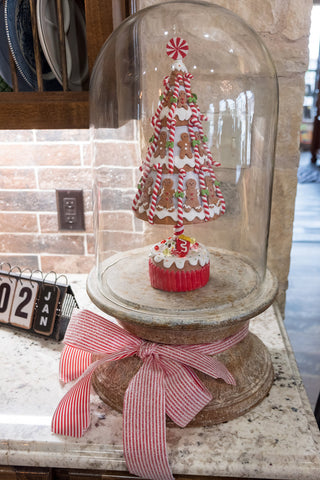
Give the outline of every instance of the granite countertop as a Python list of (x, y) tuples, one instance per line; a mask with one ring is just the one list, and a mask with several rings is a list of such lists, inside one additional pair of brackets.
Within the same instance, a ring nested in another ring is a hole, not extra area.
[[(262, 403), (240, 418), (213, 427), (191, 428), (167, 428), (167, 441), (170, 463), (174, 473), (179, 474), (218, 476), (304, 480), (320, 478), (320, 435), (300, 378), (289, 342), (276, 305), (251, 321), (250, 330), (260, 337), (270, 350), (275, 371), (275, 381), (269, 395)], [(82, 439), (67, 438), (52, 434), (50, 428), (52, 415), (59, 401), (69, 388), (60, 384), (58, 378), (58, 366), (62, 344), (0, 326), (1, 357), (0, 436), (0, 464), (5, 465), (95, 469), (126, 471), (122, 443), (122, 416), (103, 403), (95, 393), (91, 393), (91, 426)], [(85, 275), (69, 275), (68, 278), (80, 306), (101, 313), (90, 301), (85, 291)]]

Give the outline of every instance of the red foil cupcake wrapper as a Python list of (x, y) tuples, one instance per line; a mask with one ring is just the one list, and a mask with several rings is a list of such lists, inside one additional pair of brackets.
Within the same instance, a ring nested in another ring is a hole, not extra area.
[(149, 259), (149, 274), (152, 287), (158, 289), (171, 292), (178, 292), (191, 291), (202, 287), (206, 285), (209, 279), (210, 273), (210, 263), (196, 270), (186, 271), (181, 270), (175, 271), (159, 267), (153, 264), (154, 263)]

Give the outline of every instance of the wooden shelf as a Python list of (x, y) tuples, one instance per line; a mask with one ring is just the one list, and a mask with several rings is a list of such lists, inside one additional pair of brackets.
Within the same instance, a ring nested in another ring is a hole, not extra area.
[(0, 95), (0, 129), (74, 129), (89, 128), (89, 92), (67, 92), (2, 92)]

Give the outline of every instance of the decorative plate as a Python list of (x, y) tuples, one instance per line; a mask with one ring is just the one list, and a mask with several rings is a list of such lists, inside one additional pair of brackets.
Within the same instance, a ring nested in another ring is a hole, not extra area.
[[(26, 82), (35, 90), (38, 88), (36, 70), (33, 42), (30, 7), (29, 0), (5, 0), (5, 24), (7, 36), (10, 48), (18, 70)], [(40, 46), (41, 64), (44, 89), (50, 91), (61, 90), (61, 87), (50, 68)]]
[[(0, 75), (7, 84), (12, 88), (12, 83), (13, 85), (11, 74), (9, 56), (9, 51), (8, 40), (6, 35), (6, 31), (4, 17), (4, 1), (0, 0)], [(30, 86), (20, 74), (17, 70), (18, 83), (19, 91), (31, 91), (32, 89)]]
[[(75, 91), (79, 90), (83, 90), (88, 78), (88, 66), (86, 40), (86, 31), (84, 10), (83, 5), (75, 0), (63, 0), (62, 5), (64, 17), (65, 46), (66, 50), (67, 73), (68, 79), (68, 88)], [(37, 2), (37, 20), (40, 42), (45, 56), (58, 81), (62, 84), (62, 72), (59, 45), (59, 32), (57, 12), (53, 0), (43, 0)]]

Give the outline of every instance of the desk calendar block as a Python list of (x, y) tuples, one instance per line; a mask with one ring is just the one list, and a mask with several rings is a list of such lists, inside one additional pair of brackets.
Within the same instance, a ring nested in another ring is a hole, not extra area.
[(37, 311), (35, 318), (33, 329), (37, 333), (49, 336), (52, 334), (54, 326), (56, 314), (58, 303), (60, 297), (60, 293), (59, 288), (55, 285), (48, 285), (43, 285), (40, 289)]
[(13, 301), (11, 314), (10, 317), (10, 323), (15, 326), (26, 329), (30, 329), (32, 325), (33, 319), (33, 315), (35, 307), (39, 287), (36, 282), (21, 278), (17, 282), (17, 284)]
[(12, 304), (14, 297), (17, 281), (16, 279), (7, 277), (2, 277), (0, 280), (0, 322), (5, 323), (9, 323), (10, 316)]
[[(55, 281), (48, 280), (47, 276), (35, 277), (36, 271), (27, 276), (17, 267), (19, 272), (13, 272), (11, 266), (9, 271), (2, 271), (0, 266), (0, 325), (3, 324), (39, 335), (49, 337), (59, 341), (63, 338), (73, 310), (78, 305), (71, 288), (67, 283), (67, 278), (63, 275), (59, 278), (55, 273)], [(58, 279), (64, 277), (66, 283), (60, 283)]]

